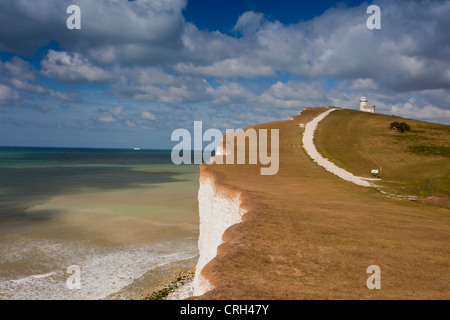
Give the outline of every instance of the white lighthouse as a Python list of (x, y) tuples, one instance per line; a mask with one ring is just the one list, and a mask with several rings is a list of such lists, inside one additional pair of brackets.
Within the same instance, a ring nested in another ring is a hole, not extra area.
[(360, 111), (363, 111), (363, 107), (367, 105), (368, 100), (367, 97), (363, 96), (362, 96), (359, 101), (360, 101)]
[(367, 97), (363, 96), (362, 96), (359, 101), (360, 103), (360, 111), (369, 112), (374, 113), (375, 111), (375, 105), (370, 105), (372, 106), (367, 105), (368, 100)]

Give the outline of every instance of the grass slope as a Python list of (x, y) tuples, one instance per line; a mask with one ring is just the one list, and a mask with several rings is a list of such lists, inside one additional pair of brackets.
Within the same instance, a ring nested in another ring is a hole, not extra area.
[[(357, 175), (369, 177), (372, 169), (382, 168), (382, 182), (378, 183), (386, 191), (400, 195), (415, 195), (425, 199), (435, 195), (448, 200), (450, 196), (450, 126), (407, 119), (379, 114), (373, 114), (350, 110), (339, 110), (332, 113), (321, 122), (316, 132), (315, 142), (320, 153), (341, 167)], [(391, 130), (389, 124), (395, 121), (408, 123), (412, 129), (409, 133)]]

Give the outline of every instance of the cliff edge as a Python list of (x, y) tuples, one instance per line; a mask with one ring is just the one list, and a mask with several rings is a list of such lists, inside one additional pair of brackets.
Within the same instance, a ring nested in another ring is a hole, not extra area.
[(217, 255), (217, 249), (223, 242), (222, 236), (226, 230), (234, 224), (242, 222), (242, 216), (245, 214), (246, 210), (240, 207), (241, 203), (240, 199), (241, 193), (228, 189), (217, 184), (213, 174), (207, 172), (206, 163), (201, 166), (199, 190), (198, 195), (200, 222), (199, 249), (199, 259), (197, 264), (194, 282), (194, 295), (201, 295), (214, 288), (214, 287), (202, 273), (203, 267)]
[[(374, 188), (366, 188), (344, 180), (322, 168), (309, 157), (301, 144), (306, 124), (330, 108), (307, 108), (290, 120), (273, 122), (255, 126), (250, 128), (278, 129), (280, 133), (279, 156), (279, 172), (275, 175), (260, 175), (261, 164), (201, 164), (199, 197), (200, 217), (199, 261), (195, 281), (196, 299), (450, 299), (450, 271), (448, 245), (450, 230), (450, 211), (444, 208), (411, 201), (402, 201), (386, 197)], [(381, 270), (381, 290), (367, 289), (367, 268), (376, 264)], [(340, 109), (331, 113), (326, 119), (344, 115), (345, 121), (351, 122), (360, 112), (345, 112)], [(323, 129), (321, 122), (316, 130)]]

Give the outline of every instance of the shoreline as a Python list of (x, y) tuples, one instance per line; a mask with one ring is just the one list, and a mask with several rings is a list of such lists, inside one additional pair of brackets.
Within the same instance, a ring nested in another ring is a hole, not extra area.
[[(189, 273), (195, 266), (199, 256), (197, 255), (190, 258), (157, 266), (148, 271), (141, 277), (133, 280), (133, 282), (120, 290), (100, 300), (159, 300), (157, 299), (145, 299), (168, 287), (177, 279), (179, 274)], [(174, 291), (178, 291), (183, 288), (180, 285), (179, 289)]]

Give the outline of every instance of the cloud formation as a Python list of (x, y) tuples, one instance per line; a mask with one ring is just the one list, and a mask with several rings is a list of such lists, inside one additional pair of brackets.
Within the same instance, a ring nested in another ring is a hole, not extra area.
[(0, 86), (1, 90), (0, 99), (0, 105), (7, 105), (32, 106), (41, 111), (48, 111), (48, 107), (42, 107), (42, 103), (36, 101), (46, 97), (61, 102), (76, 101), (78, 98), (77, 94), (73, 92), (66, 93), (52, 89), (48, 86), (40, 83), (38, 71), (28, 62), (18, 57), (14, 57), (5, 62), (0, 61)]
[[(213, 123), (243, 124), (243, 115), (248, 116), (248, 124), (286, 118), (306, 106), (332, 105), (357, 109), (359, 96), (367, 95), (379, 112), (423, 119), (436, 119), (450, 124), (450, 32), (450, 1), (419, 1), (395, 2), (386, 0), (374, 1), (381, 9), (382, 30), (369, 30), (366, 25), (367, 2), (355, 7), (337, 6), (312, 19), (288, 25), (269, 18), (260, 12), (248, 11), (237, 16), (234, 28), (228, 32), (201, 30), (182, 16), (187, 0), (85, 0), (59, 1), (1, 0), (0, 5), (0, 50), (16, 56), (0, 62), (0, 104), (4, 106), (25, 105), (45, 106), (50, 98), (53, 104), (92, 105), (92, 113), (82, 112), (92, 125), (121, 125), (125, 128), (143, 128), (160, 121), (170, 122), (172, 126), (203, 119)], [(65, 10), (69, 4), (79, 5), (82, 13), (81, 30), (68, 30), (65, 25), (68, 16)], [(46, 50), (34, 65), (26, 60), (35, 57), (37, 50), (52, 43), (59, 45)], [(133, 115), (115, 108), (125, 103), (136, 105)], [(43, 80), (59, 81), (65, 85), (51, 87)], [(99, 102), (99, 91), (104, 95)]]
[(49, 50), (47, 56), (41, 63), (41, 73), (47, 77), (67, 82), (72, 82), (76, 83), (83, 82), (104, 82), (113, 80), (113, 76), (108, 72), (99, 67), (94, 66), (85, 58), (78, 53), (69, 54), (63, 51), (59, 52), (53, 50)]

